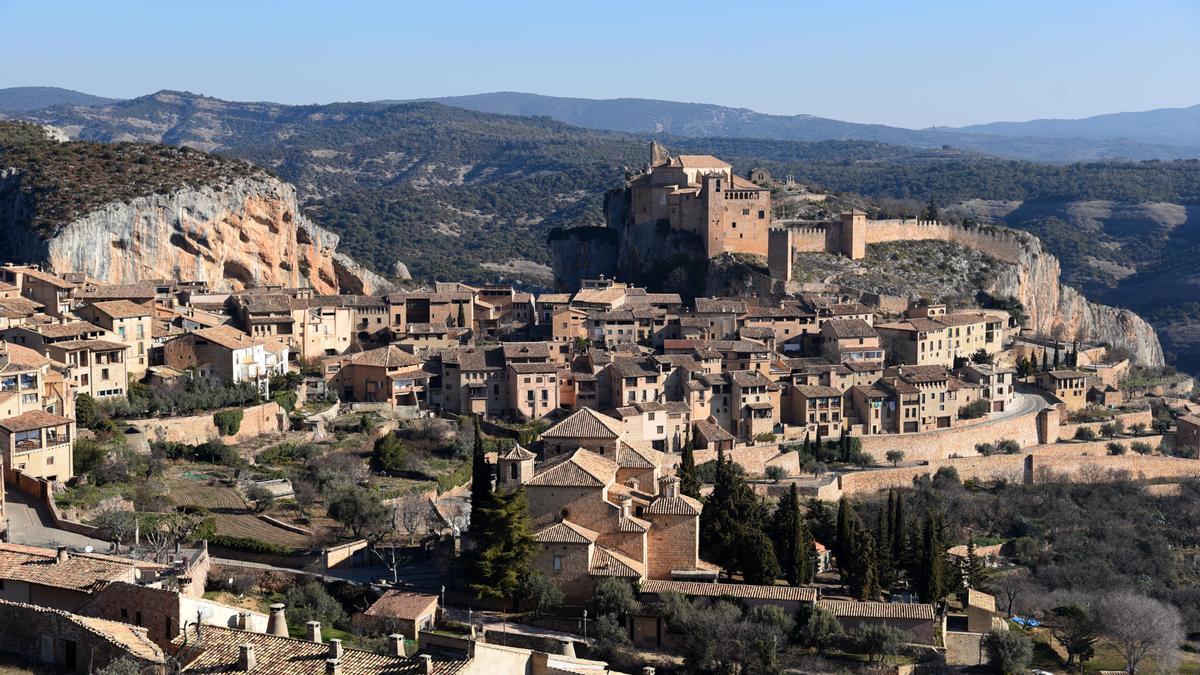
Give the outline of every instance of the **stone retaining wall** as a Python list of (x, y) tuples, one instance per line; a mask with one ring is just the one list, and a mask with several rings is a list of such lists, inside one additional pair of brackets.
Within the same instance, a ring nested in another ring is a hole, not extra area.
[(281, 406), (273, 401), (243, 408), (243, 417), (238, 432), (232, 436), (222, 436), (213, 420), (214, 413), (168, 418), (150, 418), (130, 420), (126, 423), (142, 432), (152, 442), (175, 442), (190, 445), (200, 445), (212, 439), (219, 439), (228, 444), (237, 444), (262, 435), (281, 433), (289, 428), (288, 416)]

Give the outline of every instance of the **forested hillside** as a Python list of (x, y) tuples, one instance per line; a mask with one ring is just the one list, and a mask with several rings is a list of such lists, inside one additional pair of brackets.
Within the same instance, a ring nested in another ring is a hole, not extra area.
[[(487, 114), (431, 103), (298, 106), (223, 101), (181, 92), (163, 93), (100, 106), (59, 106), (28, 115), (62, 127), (75, 137), (97, 140), (143, 140), (188, 145), (250, 160), (296, 185), (310, 217), (342, 235), (342, 248), (382, 274), (391, 274), (401, 262), (419, 279), (513, 280), (537, 286), (547, 283), (545, 235), (553, 228), (602, 223), (603, 194), (646, 164), (649, 136), (587, 130), (544, 118)], [(842, 194), (834, 203), (854, 202), (856, 193), (880, 215), (916, 215), (932, 197), (949, 217), (1002, 223), (1037, 233), (1063, 262), (1065, 278), (1096, 300), (1145, 312), (1163, 331), (1167, 349), (1183, 354), (1200, 353), (1200, 332), (1190, 328), (1200, 296), (1200, 273), (1192, 262), (1200, 249), (1200, 163), (1195, 160), (1050, 164), (998, 159), (950, 147), (910, 148), (874, 141), (836, 140), (813, 142), (743, 138), (688, 138), (658, 135), (674, 152), (715, 154), (732, 162), (739, 173), (761, 165), (780, 178), (788, 173), (817, 190)], [(1185, 360), (1181, 364), (1200, 371), (1200, 360)]]

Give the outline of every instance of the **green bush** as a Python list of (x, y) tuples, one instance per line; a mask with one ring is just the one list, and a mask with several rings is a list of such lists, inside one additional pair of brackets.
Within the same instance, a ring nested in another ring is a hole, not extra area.
[(1106, 444), (1106, 448), (1109, 454), (1116, 456), (1125, 454), (1127, 449), (1124, 444), (1117, 442), (1110, 442)]
[(1136, 453), (1140, 455), (1147, 455), (1152, 453), (1154, 449), (1148, 442), (1136, 441), (1131, 444), (1131, 449)]
[(389, 433), (375, 441), (373, 449), (372, 461), (376, 468), (389, 474), (397, 474), (403, 472), (407, 466), (407, 450), (405, 445), (395, 433)]
[(1097, 437), (1096, 431), (1090, 427), (1078, 427), (1074, 435), (1074, 439), (1082, 441), (1094, 441)]
[(274, 393), (273, 400), (285, 410), (290, 413), (295, 410), (298, 399), (297, 393), (293, 391), (285, 391)]
[(244, 413), (241, 409), (219, 411), (213, 415), (213, 421), (222, 436), (232, 436), (237, 434), (240, 429), (240, 425), (243, 419)]
[(109, 448), (95, 440), (86, 438), (76, 438), (73, 447), (73, 471), (76, 476), (89, 474), (94, 469), (105, 461)]
[(984, 399), (980, 399), (960, 408), (959, 413), (959, 418), (967, 420), (982, 418), (990, 412), (990, 401)]
[(232, 550), (255, 554), (278, 555), (290, 555), (292, 551), (286, 547), (257, 539), (224, 535), (214, 535), (209, 541), (210, 545), (216, 546)]
[(76, 419), (77, 425), (89, 429), (95, 429), (97, 424), (101, 421), (102, 417), (101, 411), (96, 399), (89, 394), (85, 393), (79, 393), (75, 400), (76, 414)]
[(470, 480), (472, 473), (472, 463), (467, 461), (463, 461), (451, 472), (440, 475), (436, 477), (438, 495), (442, 494), (454, 488), (465, 484)]

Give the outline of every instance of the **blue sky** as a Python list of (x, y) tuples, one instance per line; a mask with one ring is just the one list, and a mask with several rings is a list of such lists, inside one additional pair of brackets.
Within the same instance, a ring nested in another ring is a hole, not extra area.
[(422, 97), (508, 90), (593, 98), (638, 97), (715, 103), (780, 114), (810, 114), (846, 120), (918, 127), (1071, 116), (1200, 104), (1200, 0), (1127, 2), (1082, 1), (924, 2), (581, 2), (312, 2), (254, 1), (71, 2), (0, 0), (0, 86), (54, 85), (115, 97), (131, 97), (163, 89), (181, 89), (228, 99), (300, 103)]

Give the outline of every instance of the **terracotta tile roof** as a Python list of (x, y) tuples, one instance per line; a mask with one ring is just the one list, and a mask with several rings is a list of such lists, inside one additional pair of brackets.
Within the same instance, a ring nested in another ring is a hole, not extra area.
[(572, 438), (611, 439), (620, 438), (623, 432), (619, 421), (596, 412), (589, 408), (583, 408), (565, 418), (557, 424), (547, 429), (541, 434), (541, 438)]
[(717, 424), (706, 420), (695, 420), (694, 425), (697, 434), (709, 441), (721, 441), (734, 440), (732, 434)]
[(676, 592), (689, 596), (719, 597), (724, 596), (745, 599), (792, 601), (811, 603), (817, 600), (817, 589), (813, 587), (775, 586), (687, 581), (661, 580), (645, 580), (640, 586), (640, 592), (658, 594), (669, 592)]
[(13, 297), (0, 299), (0, 316), (8, 318), (19, 318), (28, 317), (44, 307), (42, 304), (23, 297)]
[(510, 363), (506, 365), (515, 373), (520, 374), (548, 374), (557, 372), (558, 368), (558, 364), (554, 363)]
[(0, 604), (24, 608), (30, 612), (41, 614), (56, 614), (92, 633), (137, 658), (161, 663), (165, 660), (163, 650), (147, 637), (147, 629), (115, 621), (78, 615), (63, 610), (23, 603), (0, 600)]
[(73, 422), (72, 418), (64, 417), (39, 410), (35, 410), (6, 419), (0, 420), (0, 427), (13, 432), (19, 432), (69, 424)]
[(430, 614), (435, 611), (438, 603), (438, 596), (397, 590), (392, 589), (386, 592), (367, 609), (363, 612), (365, 615), (416, 621)]
[[(188, 629), (171, 643), (179, 648), (185, 644), (190, 648), (185, 652), (189, 657), (182, 670), (191, 673), (223, 673), (242, 672), (238, 666), (240, 645), (253, 644), (257, 665), (254, 670), (255, 675), (325, 675), (326, 661), (329, 657), (329, 645), (291, 638), (206, 625), (201, 628), (198, 646), (195, 624), (189, 624)], [(417, 675), (423, 672), (420, 659), (403, 659), (350, 648), (343, 648), (341, 659), (341, 674), (346, 675)], [(434, 661), (433, 675), (451, 675), (460, 671), (468, 665), (468, 661)]]
[(0, 579), (84, 592), (93, 592), (111, 581), (133, 580), (133, 565), (131, 561), (94, 554), (70, 553), (65, 561), (58, 563), (55, 550), (12, 544), (0, 544)]
[(1090, 377), (1090, 373), (1073, 370), (1054, 370), (1046, 373), (1050, 378), (1057, 380), (1084, 378)]
[(393, 345), (354, 354), (348, 360), (350, 364), (384, 368), (389, 369), (421, 366), (425, 361)]
[(511, 449), (499, 456), (499, 459), (518, 461), (524, 461), (534, 459), (536, 459), (536, 454), (518, 445), (515, 444)]
[(230, 326), (220, 325), (196, 330), (191, 334), (230, 350), (242, 349), (255, 346), (260, 343), (247, 334)]
[(877, 333), (873, 327), (865, 321), (856, 317), (855, 319), (832, 319), (824, 322), (822, 329), (823, 333), (827, 331), (835, 337), (840, 339), (849, 338), (857, 338), (876, 337)]
[(515, 342), (513, 343), (503, 343), (501, 346), (505, 359), (526, 358), (549, 359), (551, 355), (549, 345), (544, 342)]
[(35, 278), (61, 289), (71, 289), (76, 288), (78, 284), (69, 282), (54, 274), (30, 267), (22, 267), (14, 267), (12, 271), (19, 271), (30, 277)]
[(581, 544), (587, 544), (594, 543), (600, 535), (596, 532), (565, 520), (546, 526), (532, 535), (534, 540), (540, 543)]
[(98, 302), (93, 305), (97, 310), (115, 319), (141, 317), (151, 315), (151, 310), (141, 305), (137, 304), (125, 299)]
[(840, 617), (924, 620), (932, 621), (935, 617), (934, 608), (931, 604), (905, 603), (865, 602), (837, 600), (818, 600), (816, 605)]
[(541, 471), (532, 478), (526, 485), (568, 487), (602, 487), (615, 481), (617, 464), (599, 454), (583, 449), (579, 449), (561, 461)]
[(120, 299), (125, 298), (154, 298), (157, 294), (157, 290), (154, 284), (149, 282), (137, 282), (128, 284), (90, 284), (76, 292), (76, 298), (89, 298), (93, 299), (102, 298)]
[(658, 457), (654, 457), (648, 456), (650, 451), (636, 448), (624, 442), (619, 442), (617, 452), (617, 465), (624, 468), (653, 469), (659, 466)]
[(616, 551), (599, 546), (595, 546), (589, 568), (590, 576), (623, 577), (643, 578), (646, 574), (646, 566), (637, 561)]
[(699, 515), (702, 509), (702, 503), (695, 499), (681, 494), (675, 497), (657, 496), (644, 511), (644, 513), (660, 515)]
[(65, 351), (75, 351), (85, 350), (99, 351), (120, 350), (131, 349), (129, 345), (107, 340), (95, 339), (90, 339), (86, 340), (70, 340), (47, 345), (47, 349), (61, 349)]
[(619, 516), (617, 530), (621, 532), (636, 533), (643, 533), (649, 531), (652, 523), (632, 516)]
[(34, 350), (24, 346), (0, 341), (0, 373), (28, 371), (39, 368), (49, 363), (49, 360)]
[(842, 397), (842, 392), (836, 388), (817, 385), (798, 385), (793, 387), (794, 391), (805, 398), (838, 397)]
[(64, 323), (56, 322), (39, 326), (36, 330), (39, 334), (45, 337), (54, 338), (74, 337), (91, 333), (97, 333), (102, 334), (106, 332), (103, 328), (89, 322), (83, 321), (71, 321)]
[(670, 165), (674, 167), (689, 168), (731, 168), (730, 164), (712, 155), (679, 155), (670, 159)]

